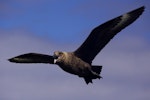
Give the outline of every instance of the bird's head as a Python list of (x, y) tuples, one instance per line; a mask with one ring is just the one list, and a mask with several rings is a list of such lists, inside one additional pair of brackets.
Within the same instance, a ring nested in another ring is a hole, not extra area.
[(54, 56), (53, 54), (54, 60), (54, 64), (59, 64), (63, 62), (64, 54), (64, 52), (58, 51), (54, 52)]

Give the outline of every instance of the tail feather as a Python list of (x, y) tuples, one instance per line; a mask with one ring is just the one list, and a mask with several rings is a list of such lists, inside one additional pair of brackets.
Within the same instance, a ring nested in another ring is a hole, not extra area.
[(86, 84), (93, 83), (91, 78), (90, 78), (87, 77), (83, 79), (85, 80)]
[(102, 66), (92, 66), (92, 71), (96, 73), (90, 75), (86, 77), (84, 77), (85, 82), (88, 84), (89, 83), (93, 83), (92, 80), (92, 79), (96, 79), (99, 78), (97, 79), (103, 78), (98, 74), (100, 74), (102, 70)]
[(92, 70), (98, 74), (100, 74), (102, 70), (102, 66), (100, 66), (94, 65), (93, 67), (92, 65)]

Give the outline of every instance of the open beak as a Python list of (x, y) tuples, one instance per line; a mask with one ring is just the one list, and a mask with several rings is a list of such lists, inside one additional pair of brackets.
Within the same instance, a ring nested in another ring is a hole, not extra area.
[(54, 60), (54, 64), (58, 63), (57, 62), (58, 56), (57, 55), (53, 55)]
[(57, 59), (54, 59), (54, 64), (58, 63), (57, 62)]

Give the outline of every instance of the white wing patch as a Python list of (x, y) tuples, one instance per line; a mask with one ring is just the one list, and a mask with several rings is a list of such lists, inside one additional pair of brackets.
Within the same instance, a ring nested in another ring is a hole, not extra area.
[(129, 18), (130, 17), (128, 13), (126, 14), (125, 14), (121, 17), (121, 21), (112, 29), (117, 29), (118, 27), (118, 29), (122, 27), (122, 25), (123, 27), (125, 23), (126, 25), (126, 23)]

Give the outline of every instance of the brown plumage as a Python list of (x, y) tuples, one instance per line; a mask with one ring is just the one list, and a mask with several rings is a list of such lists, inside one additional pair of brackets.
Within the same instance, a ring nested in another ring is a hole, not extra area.
[(88, 37), (84, 42), (78, 49), (73, 52), (59, 52), (61, 51), (54, 52), (54, 54), (53, 56), (35, 53), (31, 53), (25, 54), (9, 59), (10, 62), (21, 63), (46, 63), (59, 65), (61, 69), (62, 68), (65, 71), (72, 74), (77, 75), (80, 77), (83, 77), (86, 83), (92, 83), (92, 79), (99, 79), (101, 78), (100, 73), (102, 69), (102, 66), (93, 66), (92, 63), (95, 57), (105, 46), (115, 35), (127, 26), (134, 22), (142, 13), (144, 10), (144, 6), (127, 13), (113, 19), (97, 27), (93, 30), (92, 31)]

